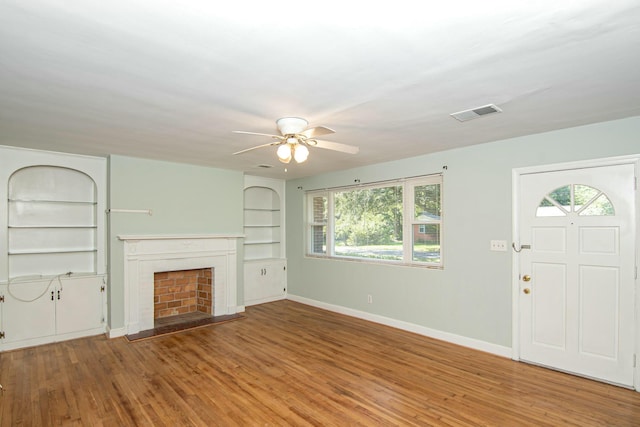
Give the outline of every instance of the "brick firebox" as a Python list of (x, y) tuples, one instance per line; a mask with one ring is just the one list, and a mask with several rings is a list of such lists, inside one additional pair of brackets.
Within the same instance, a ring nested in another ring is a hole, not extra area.
[(212, 315), (212, 288), (213, 276), (211, 267), (210, 268), (198, 269), (177, 271), (159, 272), (154, 273), (154, 319), (189, 313), (198, 312)]

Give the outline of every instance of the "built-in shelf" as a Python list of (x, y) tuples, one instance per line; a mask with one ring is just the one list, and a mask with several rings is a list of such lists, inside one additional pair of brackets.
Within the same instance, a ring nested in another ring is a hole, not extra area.
[(285, 298), (286, 294), (286, 271), (284, 221), (284, 200), (285, 194), (284, 181), (266, 178), (246, 176), (244, 194), (244, 243), (243, 247), (244, 267), (244, 301), (245, 305), (259, 304)]
[(63, 168), (43, 166), (37, 166), (24, 169), (12, 177), (9, 187), (8, 202), (8, 258), (9, 275), (13, 277), (34, 274), (54, 274), (61, 271), (96, 271), (98, 244), (98, 205), (95, 182), (87, 175), (76, 170)]
[(67, 249), (63, 250), (58, 250), (36, 251), (9, 251), (8, 254), (11, 255), (30, 255), (53, 254), (77, 253), (84, 253), (97, 252), (97, 249)]
[(245, 240), (244, 244), (247, 245), (263, 245), (280, 244), (280, 242), (278, 241), (269, 240), (267, 241), (247, 241)]
[(8, 228), (11, 229), (97, 229), (97, 226), (93, 225), (9, 225)]
[(280, 243), (282, 239), (281, 220), (281, 197), (274, 189), (267, 186), (247, 186), (244, 191), (244, 233), (245, 259), (263, 259), (280, 258), (282, 254)]
[(68, 204), (91, 205), (97, 205), (97, 202), (89, 201), (84, 201), (62, 200), (43, 200), (21, 199), (8, 199), (8, 203), (27, 203), (50, 204)]

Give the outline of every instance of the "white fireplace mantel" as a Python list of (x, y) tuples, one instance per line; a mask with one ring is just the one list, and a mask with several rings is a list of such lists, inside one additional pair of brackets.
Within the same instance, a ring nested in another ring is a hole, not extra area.
[(214, 316), (233, 314), (238, 313), (237, 298), (237, 239), (244, 236), (240, 234), (201, 234), (197, 235), (121, 235), (117, 237), (124, 242), (124, 278), (125, 328), (127, 335), (154, 328), (153, 310), (154, 306), (154, 273), (158, 272), (208, 268), (214, 268), (213, 294), (214, 298), (212, 310)]

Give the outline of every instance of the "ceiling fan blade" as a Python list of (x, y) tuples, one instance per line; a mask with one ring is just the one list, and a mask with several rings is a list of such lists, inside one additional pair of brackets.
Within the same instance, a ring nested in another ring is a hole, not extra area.
[(266, 136), (274, 138), (282, 139), (282, 136), (278, 135), (269, 134), (252, 132), (244, 131), (232, 131), (233, 133), (246, 134), (251, 135)]
[(312, 138), (318, 136), (330, 134), (335, 133), (335, 131), (334, 130), (324, 126), (316, 126), (318, 127), (309, 128), (299, 134), (303, 135), (308, 138)]
[(352, 154), (357, 154), (359, 151), (359, 147), (354, 146), (345, 144), (327, 141), (319, 140), (309, 140), (308, 143), (310, 146), (342, 152)]
[(278, 145), (282, 143), (282, 141), (275, 141), (277, 142), (273, 142), (256, 146), (246, 149), (233, 153), (233, 155), (237, 155), (240, 154), (257, 149), (270, 146)]

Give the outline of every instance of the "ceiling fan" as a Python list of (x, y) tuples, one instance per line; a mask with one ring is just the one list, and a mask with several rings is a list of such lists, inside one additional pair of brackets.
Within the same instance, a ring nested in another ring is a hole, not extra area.
[(307, 128), (308, 124), (307, 120), (296, 117), (285, 117), (277, 120), (276, 123), (281, 135), (276, 135), (243, 131), (232, 131), (236, 133), (263, 136), (267, 136), (275, 139), (275, 141), (250, 148), (233, 153), (235, 155), (244, 153), (255, 149), (272, 146), (278, 146), (277, 155), (280, 161), (284, 163), (289, 163), (293, 157), (297, 163), (305, 162), (309, 154), (308, 147), (315, 147), (347, 153), (352, 154), (358, 153), (359, 148), (355, 146), (334, 142), (319, 140), (314, 137), (335, 133), (332, 129), (322, 126)]

